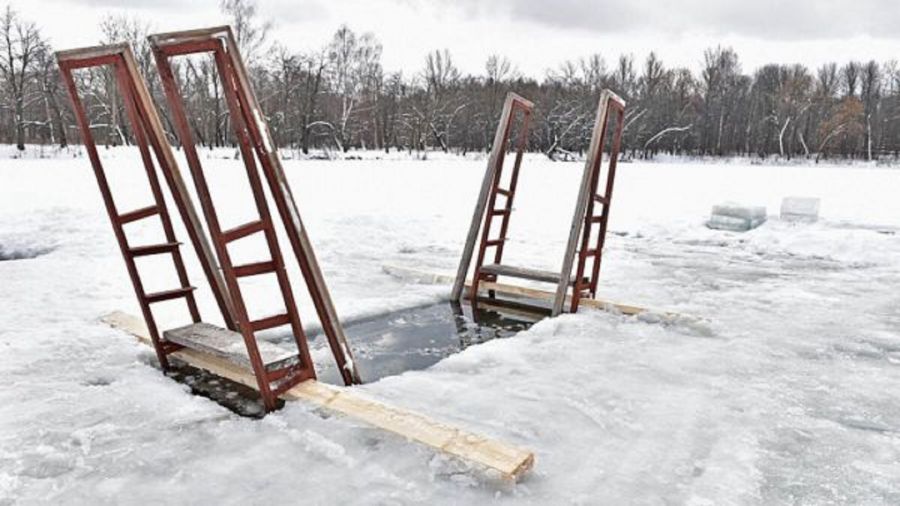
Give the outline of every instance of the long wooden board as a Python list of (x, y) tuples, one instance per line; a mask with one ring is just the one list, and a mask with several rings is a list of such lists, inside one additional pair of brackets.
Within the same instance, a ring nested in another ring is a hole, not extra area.
[[(368, 399), (346, 388), (328, 385), (312, 380), (308, 380), (290, 389), (281, 396), (286, 401), (302, 400), (404, 437), (466, 461), (497, 471), (506, 479), (516, 480), (533, 467), (535, 455), (530, 451), (474, 434), (431, 419), (423, 415)], [(254, 389), (258, 388), (256, 379), (251, 371), (214, 355), (185, 348), (169, 355), (179, 360)], [(151, 345), (149, 334), (143, 321), (139, 318), (119, 311), (101, 317), (104, 323), (133, 335), (145, 344)]]
[[(448, 284), (453, 282), (455, 278), (447, 275), (432, 273), (394, 265), (383, 265), (382, 270), (387, 274), (395, 277), (413, 282), (429, 284)], [(532, 298), (542, 300), (555, 300), (556, 293), (538, 289), (493, 282), (483, 282), (479, 284), (479, 292), (493, 291), (502, 294)], [(634, 305), (602, 299), (582, 299), (580, 304), (584, 306), (608, 311), (612, 310), (627, 315), (635, 315), (643, 313), (658, 313), (670, 317), (677, 317), (684, 316), (673, 312), (660, 311)], [(466, 289), (471, 288), (471, 281), (467, 280), (464, 284)], [(571, 297), (567, 296), (567, 302)]]
[[(499, 294), (503, 294), (520, 296), (543, 300), (555, 300), (557, 294), (549, 291), (500, 283), (490, 282), (482, 282), (479, 286), (479, 292), (493, 291)], [(580, 304), (584, 306), (607, 311), (612, 310), (630, 316), (652, 311), (642, 307), (600, 299), (582, 299)], [(676, 316), (675, 313), (661, 312), (668, 316)], [(567, 295), (565, 300), (570, 302), (571, 296)], [(472, 285), (467, 281), (466, 286)]]

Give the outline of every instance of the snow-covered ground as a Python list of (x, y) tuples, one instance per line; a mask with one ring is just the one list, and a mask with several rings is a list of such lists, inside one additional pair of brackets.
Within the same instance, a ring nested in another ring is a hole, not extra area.
[[(0, 264), (0, 504), (133, 503), (481, 504), (485, 503), (582, 504), (745, 504), (900, 503), (900, 258), (900, 172), (889, 168), (636, 163), (620, 165), (602, 281), (602, 297), (699, 316), (702, 320), (668, 324), (589, 311), (545, 321), (512, 338), (474, 346), (424, 371), (410, 372), (361, 387), (366, 394), (534, 450), (536, 469), (516, 486), (351, 420), (330, 417), (296, 402), (260, 421), (239, 417), (160, 374), (152, 365), (152, 351), (96, 320), (112, 309), (138, 310), (87, 160), (69, 153), (47, 158), (0, 159), (0, 257), (18, 258)], [(485, 166), (481, 160), (444, 158), (437, 160), (286, 161), (286, 168), (340, 314), (348, 320), (443, 299), (449, 287), (414, 283), (384, 273), (384, 264), (452, 274)], [(555, 270), (560, 261), (581, 166), (532, 157), (523, 168), (506, 258), (510, 264)], [(218, 156), (208, 164), (222, 184), (214, 188), (226, 227), (250, 219), (239, 160)], [(743, 235), (703, 227), (712, 205), (728, 200), (769, 207), (770, 221)], [(134, 151), (104, 151), (125, 211), (149, 204)], [(820, 197), (822, 221), (808, 226), (785, 223), (775, 218), (782, 196)], [(166, 263), (143, 266), (157, 289), (173, 287)], [(269, 285), (256, 286), (257, 315), (278, 310)], [(158, 231), (139, 223), (128, 232), (148, 243)], [(217, 322), (209, 291), (200, 290), (204, 315)], [(242, 246), (240, 258), (262, 260), (258, 244)], [(162, 320), (175, 322), (178, 302), (163, 309)], [(305, 295), (300, 308), (310, 326), (316, 323)], [(302, 292), (297, 268), (288, 256), (296, 291)], [(198, 266), (191, 261), (192, 280), (204, 284)], [(316, 342), (317, 360), (330, 359)]]

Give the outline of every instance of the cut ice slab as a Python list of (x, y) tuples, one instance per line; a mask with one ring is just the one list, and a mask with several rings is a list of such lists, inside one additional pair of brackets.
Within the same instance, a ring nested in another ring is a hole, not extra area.
[(781, 206), (780, 215), (781, 219), (786, 221), (803, 222), (811, 223), (817, 221), (819, 213), (820, 202), (820, 198), (800, 197), (785, 197), (782, 202)]
[(707, 224), (709, 228), (722, 230), (735, 231), (747, 231), (756, 228), (766, 221), (767, 213), (765, 206), (746, 206), (730, 203), (726, 203), (713, 206), (711, 216)]

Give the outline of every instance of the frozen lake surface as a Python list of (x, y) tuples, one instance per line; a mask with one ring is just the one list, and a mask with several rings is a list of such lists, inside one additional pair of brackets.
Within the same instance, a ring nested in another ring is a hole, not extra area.
[[(540, 322), (515, 336), (468, 347), (419, 370), (390, 374), (360, 388), (369, 396), (534, 450), (537, 468), (516, 486), (500, 483), (485, 473), (369, 427), (294, 403), (260, 421), (242, 417), (161, 374), (152, 365), (153, 352), (96, 320), (113, 309), (139, 312), (86, 158), (0, 159), (0, 376), (0, 503), (241, 503), (270, 501), (363, 504), (383, 503), (684, 504), (900, 503), (900, 280), (900, 171), (887, 168), (633, 163), (620, 165), (600, 292), (604, 298), (697, 316), (674, 324), (591, 311)], [(417, 307), (446, 307), (447, 285), (421, 283), (384, 273), (386, 263), (447, 275), (454, 272), (484, 167), (483, 160), (286, 162), (288, 174), (341, 317), (364, 327), (370, 317)], [(529, 157), (523, 167), (505, 260), (514, 265), (556, 270), (562, 255), (581, 166)], [(705, 228), (711, 205), (727, 201), (768, 207), (771, 216), (763, 226), (744, 234)], [(216, 161), (223, 225), (247, 221), (251, 207), (240, 199), (241, 163), (228, 157)], [(106, 150), (126, 210), (147, 205), (134, 152)], [(786, 223), (771, 215), (786, 195), (821, 198), (820, 220), (812, 224)], [(299, 268), (287, 260), (306, 325), (315, 333), (315, 315), (300, 283)], [(275, 302), (268, 284), (248, 287), (258, 313), (267, 313)], [(375, 329), (354, 344), (360, 357), (390, 343)], [(172, 285), (166, 263), (142, 265), (161, 289)], [(313, 339), (313, 355), (325, 374), (331, 358), (321, 339)], [(214, 324), (217, 320), (209, 290), (200, 290), (201, 310)], [(261, 261), (258, 245), (246, 244), (236, 256)], [(136, 226), (132, 235), (149, 244), (157, 231)], [(178, 304), (161, 308), (161, 320), (177, 322)], [(203, 284), (198, 264), (189, 262), (192, 279)]]

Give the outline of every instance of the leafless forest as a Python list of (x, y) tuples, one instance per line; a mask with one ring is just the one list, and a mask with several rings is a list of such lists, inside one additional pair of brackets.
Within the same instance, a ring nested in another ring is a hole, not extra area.
[[(624, 140), (626, 157), (652, 157), (659, 153), (692, 155), (880, 159), (897, 157), (900, 152), (900, 64), (896, 62), (858, 61), (829, 63), (813, 70), (802, 65), (766, 65), (750, 73), (743, 72), (738, 55), (730, 48), (714, 47), (697, 56), (701, 69), (670, 68), (652, 53), (640, 62), (631, 55), (594, 54), (580, 59), (565, 60), (538, 79), (518, 73), (515, 64), (501, 55), (487, 55), (482, 75), (465, 75), (456, 67), (450, 50), (432, 50), (416, 73), (385, 72), (381, 64), (382, 47), (374, 33), (357, 33), (343, 26), (315, 52), (293, 52), (269, 36), (269, 22), (257, 15), (253, 0), (223, 0), (220, 8), (231, 20), (277, 143), (281, 148), (317, 154), (360, 148), (386, 150), (467, 152), (488, 150), (506, 91), (514, 90), (537, 103), (529, 149), (559, 160), (577, 156), (588, 142), (599, 91), (608, 86), (629, 101)], [(0, 11), (0, 139), (23, 149), (26, 143), (65, 145), (80, 142), (50, 47), (38, 24), (7, 6)], [(187, 98), (196, 139), (207, 147), (232, 145), (228, 116), (211, 59), (183, 58), (176, 68), (182, 91)], [(107, 145), (129, 144), (132, 140), (122, 106), (108, 72), (94, 71), (78, 75), (97, 139)], [(166, 120), (168, 114), (145, 35), (159, 29), (132, 18), (108, 17), (100, 23), (101, 43), (130, 42)]]

